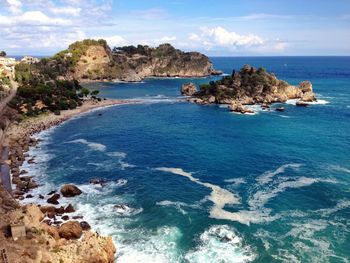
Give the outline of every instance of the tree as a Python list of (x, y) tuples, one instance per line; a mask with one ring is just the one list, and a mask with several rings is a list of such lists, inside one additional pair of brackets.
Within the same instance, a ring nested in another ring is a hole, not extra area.
[(88, 89), (84, 87), (83, 87), (80, 92), (84, 97), (87, 97), (90, 93), (89, 89)]
[(7, 55), (5, 51), (0, 51), (0, 57), (5, 57)]
[(97, 96), (99, 94), (99, 90), (94, 90), (92, 91), (91, 91), (90, 95), (93, 96)]

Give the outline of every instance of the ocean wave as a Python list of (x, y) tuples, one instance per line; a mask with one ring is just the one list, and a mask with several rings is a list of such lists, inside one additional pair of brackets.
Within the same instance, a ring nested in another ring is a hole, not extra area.
[(67, 143), (79, 143), (84, 144), (91, 148), (93, 150), (99, 151), (103, 152), (106, 151), (106, 146), (100, 143), (90, 142), (85, 139), (78, 139), (70, 141)]
[[(322, 99), (318, 99), (317, 101), (309, 102), (307, 102), (307, 104), (314, 105), (322, 105), (329, 104), (329, 101)], [(290, 99), (286, 101), (286, 104), (295, 105), (296, 105), (297, 102), (301, 100), (299, 99)]]
[(121, 216), (133, 216), (138, 214), (142, 212), (143, 210), (143, 208), (134, 208), (126, 204), (122, 204), (118, 205), (114, 205), (113, 210), (116, 213)]
[(237, 263), (250, 262), (254, 260), (255, 256), (250, 247), (243, 244), (243, 239), (237, 235), (234, 229), (226, 225), (220, 225), (216, 226), (212, 226), (207, 230), (200, 235), (199, 239), (199, 243), (200, 243), (196, 249), (188, 252), (185, 256), (186, 260), (191, 263), (213, 262), (230, 263)]

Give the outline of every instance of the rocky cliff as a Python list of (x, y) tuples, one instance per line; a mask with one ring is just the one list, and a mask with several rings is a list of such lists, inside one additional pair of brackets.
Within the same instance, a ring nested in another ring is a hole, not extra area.
[(163, 44), (155, 48), (139, 45), (137, 47), (131, 46), (116, 48), (112, 51), (104, 40), (84, 40), (70, 45), (68, 49), (57, 54), (52, 58), (40, 61), (41, 66), (58, 73), (57, 77), (65, 79), (74, 79), (82, 81), (110, 81), (114, 80), (118, 81), (140, 81), (147, 77), (201, 77), (213, 74), (221, 74), (221, 72), (214, 70), (212, 64), (206, 56), (197, 52), (184, 52), (174, 48), (169, 44)]
[(299, 99), (297, 105), (306, 106), (308, 102), (316, 101), (316, 98), (312, 88), (312, 84), (308, 81), (301, 82), (298, 86), (293, 86), (282, 80), (277, 79), (273, 73), (268, 73), (265, 69), (261, 68), (257, 69), (246, 64), (240, 71), (236, 72), (234, 71), (231, 76), (226, 76), (215, 82), (213, 81), (208, 84), (201, 85), (199, 91), (195, 88), (194, 88), (192, 83), (183, 85), (181, 92), (183, 95), (192, 96), (189, 100), (199, 104), (209, 104), (213, 103), (220, 104), (230, 104), (230, 110), (244, 113), (249, 111), (242, 106), (244, 105), (260, 104), (267, 108), (269, 104), (279, 102), (285, 102), (290, 99)]
[[(59, 226), (49, 225), (45, 223), (45, 216), (39, 207), (35, 205), (20, 206), (0, 184), (0, 234), (1, 256), (7, 258), (8, 262), (19, 263), (33, 263), (37, 262), (48, 263), (60, 263), (64, 262), (79, 263), (110, 263), (114, 262), (115, 247), (111, 237), (103, 237), (98, 234), (82, 228), (81, 223), (74, 221), (69, 221)], [(16, 240), (13, 240), (10, 225), (23, 225), (25, 228), (25, 235), (20, 237)], [(65, 226), (69, 223), (69, 227)]]

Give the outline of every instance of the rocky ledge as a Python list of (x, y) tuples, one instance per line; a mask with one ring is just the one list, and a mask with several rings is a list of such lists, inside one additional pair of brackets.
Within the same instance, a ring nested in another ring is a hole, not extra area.
[(208, 84), (201, 84), (199, 91), (193, 83), (184, 84), (181, 89), (182, 95), (189, 96), (188, 101), (200, 104), (227, 104), (230, 111), (242, 113), (254, 113), (243, 105), (254, 105), (258, 104), (267, 109), (271, 103), (283, 103), (290, 99), (298, 99), (297, 106), (308, 106), (310, 102), (316, 101), (316, 97), (313, 91), (311, 82), (307, 81), (303, 81), (297, 86), (293, 86), (282, 80), (277, 79), (273, 73), (268, 73), (265, 69), (261, 68), (257, 69), (246, 64), (241, 70), (237, 72), (233, 71), (232, 75), (224, 77), (217, 81), (212, 81)]

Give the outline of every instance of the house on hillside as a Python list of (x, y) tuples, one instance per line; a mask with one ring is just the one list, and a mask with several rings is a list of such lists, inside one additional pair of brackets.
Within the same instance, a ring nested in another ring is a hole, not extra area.
[(29, 56), (24, 56), (21, 60), (22, 63), (31, 64), (33, 64), (39, 62), (39, 59), (35, 57)]

